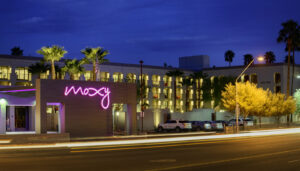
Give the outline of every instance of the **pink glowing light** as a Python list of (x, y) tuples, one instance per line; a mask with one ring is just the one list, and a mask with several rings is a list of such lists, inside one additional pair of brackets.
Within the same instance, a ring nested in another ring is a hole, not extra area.
[(100, 104), (103, 109), (108, 109), (108, 108), (110, 104), (110, 92), (109, 88), (105, 87), (102, 87), (98, 89), (96, 88), (90, 87), (86, 88), (78, 87), (77, 89), (73, 86), (70, 87), (66, 86), (65, 89), (64, 95), (67, 96), (72, 92), (76, 95), (78, 94), (82, 94), (80, 95), (85, 96), (93, 97), (97, 95), (99, 95), (101, 98), (102, 96)]

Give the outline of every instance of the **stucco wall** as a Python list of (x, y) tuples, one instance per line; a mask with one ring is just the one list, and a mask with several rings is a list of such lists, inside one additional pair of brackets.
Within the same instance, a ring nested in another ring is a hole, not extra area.
[[(47, 130), (46, 123), (46, 109), (47, 103), (60, 103), (62, 106), (62, 111), (61, 115), (65, 115), (60, 117), (62, 128), (62, 132), (70, 133), (71, 137), (95, 136), (112, 135), (113, 133), (112, 108), (111, 104), (116, 103), (120, 103), (127, 104), (127, 120), (129, 123), (129, 133), (134, 133), (136, 130), (136, 89), (135, 84), (122, 83), (100, 82), (81, 81), (59, 80), (41, 80), (37, 79), (36, 84), (36, 133), (45, 133)], [(67, 96), (64, 95), (65, 86), (72, 86), (85, 88), (92, 87), (98, 89), (104, 86), (109, 88), (111, 92), (110, 99), (110, 107), (105, 110), (101, 108), (100, 103), (101, 97), (97, 95), (93, 97), (78, 95), (71, 93)]]

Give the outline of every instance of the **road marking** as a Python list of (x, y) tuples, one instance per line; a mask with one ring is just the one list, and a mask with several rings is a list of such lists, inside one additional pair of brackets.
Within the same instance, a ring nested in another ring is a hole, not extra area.
[(176, 162), (176, 159), (161, 159), (159, 160), (151, 160), (148, 162), (157, 163), (169, 163)]
[(171, 167), (160, 168), (156, 169), (144, 170), (147, 171), (160, 171), (169, 170), (185, 168), (192, 167), (196, 167), (208, 165), (223, 163), (235, 161), (250, 159), (257, 158), (265, 157), (270, 156), (283, 154), (293, 152), (300, 151), (300, 147), (299, 149), (289, 150), (278, 152), (271, 153), (265, 154), (260, 154), (248, 156), (241, 157), (229, 159), (215, 161), (199, 163), (193, 163), (184, 165), (180, 165)]

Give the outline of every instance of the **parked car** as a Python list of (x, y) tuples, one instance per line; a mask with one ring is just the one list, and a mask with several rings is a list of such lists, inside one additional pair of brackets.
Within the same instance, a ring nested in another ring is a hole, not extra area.
[(174, 131), (179, 132), (183, 130), (190, 130), (192, 129), (192, 125), (190, 121), (173, 120), (167, 120), (166, 122), (158, 125), (158, 132), (163, 132), (165, 130), (176, 130)]
[[(252, 119), (248, 118), (244, 119), (239, 119), (239, 126), (244, 126), (242, 125), (246, 124), (246, 126), (253, 126), (254, 125), (254, 121)], [(236, 119), (231, 119), (228, 124), (231, 125), (236, 125)]]
[(192, 125), (192, 129), (195, 130), (199, 130), (210, 131), (211, 129), (211, 125), (210, 121), (191, 121)]
[(221, 131), (219, 130), (224, 130), (225, 124), (223, 121), (211, 121), (212, 130)]
[[(233, 126), (236, 125), (236, 119), (232, 119), (230, 120), (229, 120), (228, 124), (229, 126)], [(243, 120), (242, 119), (238, 119), (238, 122), (239, 126), (243, 126)]]

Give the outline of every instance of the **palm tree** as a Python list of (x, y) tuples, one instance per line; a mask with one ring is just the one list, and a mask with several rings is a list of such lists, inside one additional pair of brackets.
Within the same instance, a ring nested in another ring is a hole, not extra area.
[(172, 77), (173, 77), (174, 93), (174, 112), (176, 109), (176, 98), (177, 100), (176, 95), (176, 91), (177, 87), (176, 82), (176, 78), (179, 77), (183, 76), (184, 74), (183, 72), (177, 69), (176, 70), (172, 70), (167, 72), (166, 75)]
[(185, 97), (186, 102), (185, 105), (186, 112), (188, 111), (189, 101), (190, 88), (194, 83), (190, 77), (186, 77), (188, 78), (184, 78), (182, 83), (185, 87), (186, 92), (185, 93), (186, 96)]
[(39, 80), (40, 78), (40, 74), (42, 73), (46, 73), (48, 69), (49, 71), (50, 67), (50, 66), (41, 61), (42, 62), (38, 62), (29, 66), (28, 71), (29, 72), (33, 75), (37, 75), (38, 77)]
[(296, 39), (298, 32), (299, 32), (298, 27), (298, 23), (292, 20), (288, 20), (288, 21), (281, 24), (283, 28), (280, 30), (279, 35), (277, 39), (278, 44), (279, 43), (282, 42), (286, 44), (288, 52), (288, 59), (287, 63), (288, 63), (287, 81), (287, 87), (286, 96), (288, 97), (290, 94), (290, 57), (290, 53), (292, 49), (293, 43)]
[(65, 72), (69, 73), (70, 77), (70, 80), (74, 80), (76, 74), (80, 74), (84, 73), (85, 70), (83, 66), (82, 65), (84, 62), (80, 60), (74, 59), (72, 60), (65, 60), (65, 65), (62, 69), (62, 72), (66, 73)]
[(274, 63), (274, 62), (276, 59), (275, 54), (271, 51), (267, 51), (269, 52), (266, 52), (264, 56), (265, 60), (266, 63), (269, 64)]
[[(293, 95), (293, 89), (294, 77), (295, 69), (294, 71), (295, 65), (295, 51), (299, 51), (300, 49), (300, 26), (298, 26), (297, 32), (294, 39), (293, 39), (291, 47), (292, 55), (290, 59), (290, 63), (291, 62), (293, 66), (292, 67), (292, 73), (291, 88), (291, 93), (289, 94)], [(288, 51), (288, 47), (286, 45), (285, 51)], [(288, 58), (287, 59), (288, 61)]]
[(248, 65), (253, 59), (253, 55), (251, 54), (245, 54), (244, 57), (244, 65)]
[(20, 47), (16, 46), (12, 48), (11, 51), (11, 55), (18, 56), (23, 56), (23, 51)]
[(229, 62), (229, 66), (231, 66), (231, 62), (232, 62), (235, 55), (235, 53), (231, 50), (227, 50), (225, 53), (225, 61), (228, 62)]
[[(105, 59), (105, 56), (109, 54), (109, 51), (104, 49), (100, 47), (96, 47), (98, 48), (86, 48), (80, 51), (85, 55), (84, 59), (85, 63), (92, 63), (93, 65), (93, 76), (92, 80), (95, 81), (96, 81), (96, 72), (100, 72), (101, 71), (96, 71), (96, 66), (99, 67), (99, 64), (110, 61), (107, 59)], [(99, 75), (101, 74), (99, 73), (98, 73)], [(99, 68), (98, 70), (100, 70)]]
[(43, 55), (45, 61), (50, 61), (51, 63), (51, 74), (53, 81), (56, 77), (55, 67), (54, 63), (55, 61), (59, 61), (67, 52), (68, 51), (64, 50), (64, 47), (61, 47), (57, 45), (53, 45), (52, 47), (46, 46), (47, 47), (42, 47), (41, 49), (37, 51), (37, 53)]

